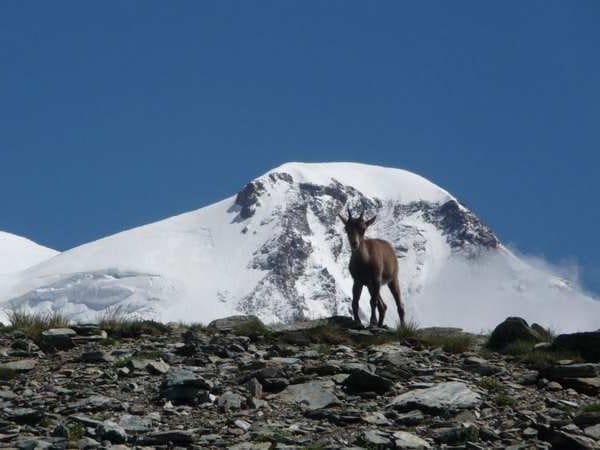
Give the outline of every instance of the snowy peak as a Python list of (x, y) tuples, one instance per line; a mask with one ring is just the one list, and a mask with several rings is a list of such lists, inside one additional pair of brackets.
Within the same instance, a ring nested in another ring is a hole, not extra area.
[(25, 269), (39, 263), (56, 255), (58, 252), (49, 248), (40, 245), (26, 238), (9, 233), (0, 231), (0, 275), (12, 273)]

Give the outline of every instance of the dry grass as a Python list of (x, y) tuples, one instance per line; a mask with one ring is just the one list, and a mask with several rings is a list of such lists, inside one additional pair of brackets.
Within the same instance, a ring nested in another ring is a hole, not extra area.
[(99, 316), (97, 321), (100, 327), (106, 331), (111, 338), (136, 338), (142, 335), (152, 335), (156, 336), (161, 335), (169, 331), (169, 328), (164, 324), (151, 320), (144, 320), (133, 317), (125, 310), (119, 306), (114, 308), (108, 308)]
[(33, 340), (38, 342), (41, 337), (42, 332), (54, 328), (64, 328), (68, 327), (70, 322), (69, 318), (59, 312), (54, 311), (45, 313), (38, 312), (34, 313), (21, 310), (11, 310), (7, 312), (7, 317), (9, 322), (9, 326), (3, 329), (7, 331), (20, 331)]

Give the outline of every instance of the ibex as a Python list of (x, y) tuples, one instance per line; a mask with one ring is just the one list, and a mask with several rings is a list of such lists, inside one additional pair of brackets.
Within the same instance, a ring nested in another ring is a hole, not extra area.
[[(398, 262), (393, 248), (387, 241), (380, 239), (365, 239), (364, 235), (367, 228), (374, 223), (376, 216), (364, 221), (364, 210), (358, 218), (353, 218), (349, 206), (347, 220), (339, 213), (340, 218), (344, 224), (352, 252), (349, 265), (349, 269), (354, 281), (352, 292), (353, 296), (352, 303), (352, 310), (355, 321), (360, 322), (358, 314), (359, 308), (359, 301), (363, 286), (367, 286), (371, 297), (370, 303), (371, 309), (370, 326), (378, 326), (382, 328), (387, 307), (380, 294), (381, 285), (388, 285), (396, 304), (401, 324), (405, 324), (404, 314), (398, 279)], [(379, 313), (379, 320), (377, 321), (375, 309), (377, 308)]]

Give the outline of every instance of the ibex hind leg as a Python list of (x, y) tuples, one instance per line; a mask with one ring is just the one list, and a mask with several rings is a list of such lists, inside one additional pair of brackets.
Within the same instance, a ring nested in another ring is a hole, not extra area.
[[(377, 326), (381, 326), (385, 315), (385, 311), (387, 308), (380, 295), (380, 287), (378, 284), (376, 285), (369, 286), (369, 292), (371, 296), (370, 302), (371, 310), (370, 326), (374, 327)], [(379, 313), (379, 320), (377, 320), (376, 309)]]
[(400, 320), (401, 326), (405, 326), (405, 313), (401, 298), (400, 287), (397, 279), (393, 279), (388, 285), (396, 304)]

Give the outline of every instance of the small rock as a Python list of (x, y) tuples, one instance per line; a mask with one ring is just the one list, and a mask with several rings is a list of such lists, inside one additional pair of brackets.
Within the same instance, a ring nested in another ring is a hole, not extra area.
[(588, 427), (587, 426), (584, 430), (585, 435), (597, 440), (600, 440), (600, 424), (599, 424)]
[(157, 375), (164, 374), (165, 374), (169, 371), (170, 367), (168, 364), (161, 360), (157, 361), (149, 361), (146, 366), (146, 370), (147, 369), (149, 373)]
[(192, 431), (172, 430), (162, 431), (150, 433), (143, 439), (144, 443), (152, 445), (165, 445), (169, 444), (182, 445), (188, 445), (192, 443), (194, 439), (194, 435)]
[(93, 351), (85, 352), (80, 356), (80, 361), (87, 363), (113, 362), (115, 358), (105, 351), (100, 350), (98, 351)]
[(36, 424), (40, 422), (44, 417), (44, 412), (40, 410), (32, 408), (15, 408), (10, 414), (10, 419), (15, 422), (21, 424)]
[(349, 393), (376, 392), (382, 394), (391, 390), (393, 386), (393, 381), (361, 369), (357, 370), (354, 370), (350, 375), (343, 383)]
[(42, 332), (41, 339), (42, 344), (45, 346), (56, 349), (68, 349), (73, 347), (73, 343), (71, 339), (77, 335), (77, 334), (73, 329), (69, 328), (57, 328), (55, 329), (50, 329)]
[(558, 382), (552, 381), (547, 384), (546, 389), (550, 390), (551, 391), (558, 391), (562, 390), (562, 387)]
[(263, 389), (261, 384), (256, 378), (252, 378), (247, 382), (246, 382), (245, 386), (251, 396), (252, 397), (258, 399), (262, 398), (263, 393)]
[(421, 438), (411, 433), (403, 431), (395, 431), (393, 435), (395, 442), (395, 448), (399, 450), (410, 449), (427, 449), (431, 448), (428, 442)]
[(393, 442), (387, 433), (382, 432), (378, 430), (368, 430), (363, 432), (361, 438), (361, 443), (368, 446), (373, 446), (377, 448), (393, 448)]
[(14, 361), (0, 364), (0, 370), (9, 371), (13, 371), (17, 373), (22, 373), (27, 372), (33, 369), (37, 365), (37, 360), (33, 359), (24, 359), (22, 360)]
[(162, 397), (168, 400), (176, 402), (190, 402), (194, 400), (200, 391), (205, 390), (211, 390), (212, 384), (190, 371), (183, 369), (172, 369), (167, 375), (160, 388)]
[(105, 421), (98, 427), (96, 431), (97, 435), (103, 440), (107, 440), (114, 444), (122, 444), (126, 442), (128, 437), (126, 431), (122, 427), (115, 423), (110, 421)]
[(234, 393), (230, 391), (227, 391), (219, 397), (217, 404), (218, 404), (219, 409), (224, 410), (237, 410), (241, 409), (244, 399), (241, 395)]
[(243, 431), (247, 431), (251, 428), (251, 424), (249, 422), (239, 419), (238, 419), (234, 421), (234, 425), (243, 430)]
[(316, 381), (300, 384), (290, 385), (278, 395), (279, 399), (288, 403), (301, 403), (308, 407), (308, 409), (319, 409), (324, 408), (330, 405), (339, 404), (339, 400), (333, 392), (333, 382), (322, 382)]

